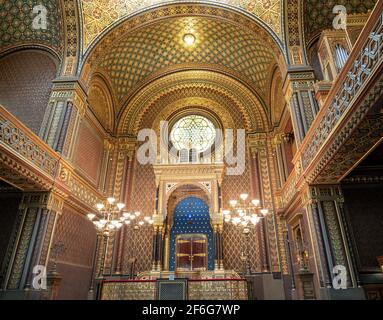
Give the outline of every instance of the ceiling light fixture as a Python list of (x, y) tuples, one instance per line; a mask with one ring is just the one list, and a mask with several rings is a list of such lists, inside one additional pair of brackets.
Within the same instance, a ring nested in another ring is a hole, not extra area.
[(190, 33), (188, 33), (183, 36), (183, 41), (184, 41), (186, 45), (190, 46), (194, 44), (196, 39), (194, 35)]

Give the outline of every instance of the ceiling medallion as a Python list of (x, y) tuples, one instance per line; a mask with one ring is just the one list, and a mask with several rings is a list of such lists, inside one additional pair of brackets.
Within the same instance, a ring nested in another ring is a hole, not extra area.
[(186, 45), (190, 46), (194, 44), (196, 39), (194, 35), (190, 33), (186, 33), (183, 37), (183, 40)]

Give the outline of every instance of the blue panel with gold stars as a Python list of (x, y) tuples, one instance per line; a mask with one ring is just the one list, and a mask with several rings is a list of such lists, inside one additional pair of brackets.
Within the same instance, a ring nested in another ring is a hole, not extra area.
[(209, 209), (207, 204), (202, 200), (196, 197), (188, 197), (179, 202), (174, 210), (173, 221), (173, 226), (170, 235), (170, 253), (169, 270), (174, 272), (175, 266), (175, 260), (176, 238), (178, 234), (202, 234), (206, 235), (208, 242), (208, 270), (214, 270), (214, 253), (213, 234), (210, 222)]

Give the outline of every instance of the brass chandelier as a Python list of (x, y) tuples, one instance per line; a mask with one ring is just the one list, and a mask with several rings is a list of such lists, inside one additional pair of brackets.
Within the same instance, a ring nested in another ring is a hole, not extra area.
[(132, 213), (122, 210), (125, 208), (125, 204), (120, 202), (116, 203), (116, 199), (112, 197), (108, 197), (106, 203), (97, 203), (96, 206), (99, 214), (89, 213), (87, 216), (89, 220), (93, 222), (96, 228), (100, 232), (105, 233), (109, 233), (117, 230), (121, 228), (124, 224), (127, 225), (143, 226), (145, 223), (149, 224), (153, 224), (154, 221), (152, 217), (144, 217), (144, 219), (137, 222), (138, 218), (142, 214), (138, 211)]
[(244, 193), (240, 195), (239, 200), (230, 200), (229, 203), (231, 207), (231, 210), (223, 210), (224, 218), (225, 223), (231, 223), (236, 226), (242, 226), (245, 230), (252, 226), (256, 226), (268, 213), (268, 209), (262, 208), (259, 199), (254, 199), (248, 202), (248, 194)]

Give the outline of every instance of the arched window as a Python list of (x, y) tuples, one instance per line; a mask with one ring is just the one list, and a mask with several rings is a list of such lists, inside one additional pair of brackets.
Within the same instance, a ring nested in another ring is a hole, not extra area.
[(337, 44), (335, 50), (335, 60), (336, 68), (339, 73), (345, 64), (348, 58), (348, 53), (346, 49), (340, 44)]
[(175, 123), (171, 131), (170, 136), (170, 140), (174, 147), (178, 150), (193, 150), (198, 153), (206, 152), (214, 143), (216, 137), (216, 133), (214, 124), (208, 119), (202, 116), (198, 115), (189, 115), (182, 118)]

